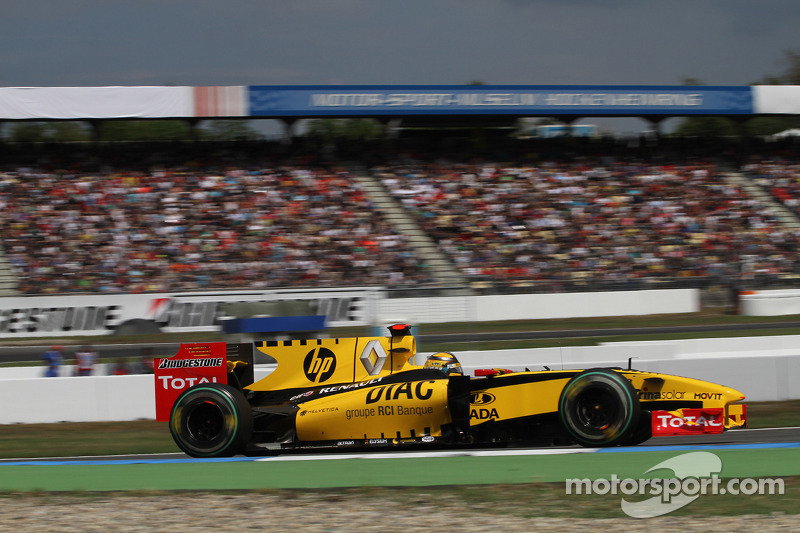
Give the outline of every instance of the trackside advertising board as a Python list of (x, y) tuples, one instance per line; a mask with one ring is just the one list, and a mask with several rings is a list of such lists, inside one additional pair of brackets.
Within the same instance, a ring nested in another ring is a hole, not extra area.
[(181, 393), (192, 386), (202, 383), (227, 383), (227, 345), (223, 342), (191, 343), (181, 344), (178, 352), (174, 357), (156, 360), (155, 370), (156, 421), (169, 421), (171, 408)]
[(309, 314), (324, 316), (328, 327), (367, 325), (377, 313), (378, 303), (384, 296), (382, 289), (376, 287), (364, 288), (351, 288), (295, 290), (291, 289), (123, 294), (68, 295), (64, 296), (20, 296), (0, 298), (0, 338), (56, 336), (98, 335), (111, 334), (128, 323), (147, 321), (164, 333), (182, 332), (219, 331), (224, 318), (242, 318), (227, 315), (226, 310), (233, 305), (270, 304), (302, 300), (309, 305)]
[(450, 114), (470, 115), (483, 114), (505, 114), (523, 116), (559, 115), (564, 114), (582, 116), (680, 115), (713, 114), (732, 115), (753, 113), (753, 97), (751, 87), (676, 86), (446, 86), (248, 86), (250, 116), (355, 116)]

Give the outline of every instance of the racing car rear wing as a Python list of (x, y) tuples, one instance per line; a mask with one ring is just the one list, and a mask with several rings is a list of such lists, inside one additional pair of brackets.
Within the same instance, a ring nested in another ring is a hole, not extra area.
[(183, 343), (174, 357), (160, 359), (155, 366), (155, 397), (157, 421), (168, 421), (173, 404), (183, 391), (194, 385), (211, 382), (235, 385), (238, 389), (254, 382), (254, 351), (252, 343), (237, 343), (213, 342), (211, 343)]

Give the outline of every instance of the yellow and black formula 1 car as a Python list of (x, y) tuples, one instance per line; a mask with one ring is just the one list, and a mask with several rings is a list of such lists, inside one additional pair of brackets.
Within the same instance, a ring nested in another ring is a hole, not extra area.
[[(413, 364), (417, 345), (408, 325), (390, 326), (390, 336), (258, 342), (241, 344), (224, 343), (184, 344), (176, 356), (156, 361), (156, 419), (169, 422), (170, 431), (179, 448), (193, 457), (214, 457), (275, 452), (290, 449), (338, 447), (364, 448), (411, 445), (452, 446), (505, 444), (516, 445), (568, 444), (596, 447), (639, 444), (652, 436), (717, 433), (747, 424), (743, 393), (726, 387), (694, 379), (621, 368), (511, 372), (499, 368), (476, 371), (474, 377), (464, 375), (455, 355), (444, 352), (431, 355), (422, 366)], [(273, 357), (278, 366), (264, 378), (254, 382), (254, 350)]]

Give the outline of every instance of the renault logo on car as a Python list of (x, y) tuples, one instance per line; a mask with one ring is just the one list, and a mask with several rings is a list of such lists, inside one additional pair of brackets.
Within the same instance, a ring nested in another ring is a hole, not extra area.
[(388, 357), (381, 343), (377, 340), (372, 340), (367, 343), (359, 359), (369, 375), (378, 375), (381, 371)]

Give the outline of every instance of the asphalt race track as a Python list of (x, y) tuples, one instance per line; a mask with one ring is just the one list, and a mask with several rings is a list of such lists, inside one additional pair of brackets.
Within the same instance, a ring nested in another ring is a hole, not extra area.
[[(747, 429), (732, 430), (718, 435), (667, 437), (653, 438), (637, 446), (628, 448), (631, 451), (655, 447), (687, 447), (750, 445), (790, 443), (800, 444), (800, 427)], [(51, 462), (78, 461), (87, 463), (96, 462), (121, 461), (154, 461), (191, 460), (184, 453), (169, 453), (167, 454), (129, 455), (72, 457), (21, 459), (0, 459), (0, 463), (14, 463), (22, 461)], [(404, 448), (400, 450), (382, 450), (358, 452), (357, 454), (365, 457), (376, 454), (397, 453), (409, 454), (420, 453), (430, 453), (430, 450)], [(281, 452), (281, 456), (303, 457), (313, 461), (315, 457), (332, 454), (329, 450), (310, 452), (301, 452), (293, 451)], [(538, 450), (582, 450), (580, 446), (564, 447), (536, 448)], [(496, 452), (500, 455), (512, 449), (506, 448), (482, 449), (487, 452)], [(458, 450), (439, 450), (444, 454), (451, 453)], [(353, 454), (352, 450), (338, 450), (341, 452)]]

